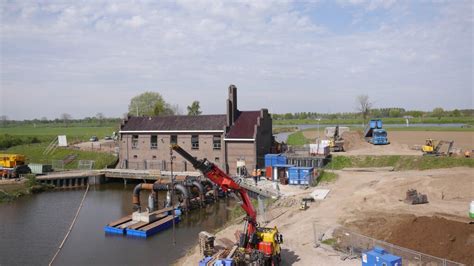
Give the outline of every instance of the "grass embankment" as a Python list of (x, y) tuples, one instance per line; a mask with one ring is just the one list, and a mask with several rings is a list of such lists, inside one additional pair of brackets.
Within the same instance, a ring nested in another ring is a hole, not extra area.
[(299, 131), (289, 135), (287, 140), (287, 144), (289, 145), (298, 146), (304, 145), (310, 143), (310, 140), (305, 137), (302, 131)]
[(100, 152), (84, 151), (76, 150), (65, 148), (60, 148), (56, 149), (53, 153), (46, 155), (42, 154), (46, 148), (48, 144), (46, 143), (41, 143), (39, 144), (31, 144), (15, 146), (5, 151), (8, 153), (16, 153), (25, 155), (27, 158), (29, 163), (34, 163), (51, 164), (51, 160), (63, 160), (69, 155), (73, 154), (77, 155), (76, 159), (70, 163), (64, 166), (66, 170), (67, 169), (77, 169), (78, 160), (95, 160), (94, 167), (96, 169), (100, 169), (105, 168), (109, 165), (113, 165), (118, 158), (113, 155), (108, 153)]
[(50, 142), (59, 135), (66, 135), (69, 143), (75, 143), (88, 140), (91, 136), (95, 135), (99, 138), (112, 135), (112, 131), (117, 131), (116, 127), (111, 126), (97, 127), (45, 127), (47, 126), (39, 127), (34, 127), (30, 125), (22, 125), (24, 126), (10, 127), (4, 127), (0, 128), (0, 149), (4, 149), (18, 145), (35, 143)]
[(411, 156), (392, 155), (388, 156), (334, 156), (329, 164), (324, 168), (338, 170), (350, 167), (394, 167), (395, 170), (421, 170), (456, 167), (469, 167), (474, 168), (474, 159), (470, 158), (456, 157), (442, 157), (420, 156)]
[[(443, 124), (460, 123), (465, 124), (474, 125), (474, 117), (443, 117), (439, 118), (435, 117), (422, 117), (410, 119), (410, 124), (418, 124), (422, 123), (431, 124)], [(285, 119), (281, 120), (273, 120), (273, 125), (288, 125), (311, 124), (318, 124), (318, 121), (313, 119)], [(363, 119), (322, 119), (319, 123), (321, 125), (325, 124), (329, 124), (333, 125), (335, 124), (339, 124), (350, 125), (348, 124), (360, 125), (363, 123)], [(406, 120), (403, 118), (382, 118), (384, 124), (405, 124)]]
[(5, 202), (9, 202), (14, 200), (22, 196), (30, 194), (37, 193), (48, 190), (54, 188), (54, 185), (43, 184), (39, 184), (36, 180), (35, 175), (28, 175), (24, 181), (16, 183), (0, 184), (0, 203)]
[(272, 129), (272, 133), (275, 134), (287, 132), (294, 132), (298, 130), (298, 127), (276, 127)]

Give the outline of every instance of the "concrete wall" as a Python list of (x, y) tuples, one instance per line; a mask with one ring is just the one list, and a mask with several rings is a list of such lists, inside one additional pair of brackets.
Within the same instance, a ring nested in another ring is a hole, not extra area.
[(237, 171), (237, 160), (241, 159), (245, 160), (247, 170), (250, 172), (255, 168), (256, 162), (256, 156), (255, 143), (252, 141), (245, 142), (243, 141), (226, 141), (226, 145), (227, 161), (229, 169), (229, 175), (236, 175)]
[[(120, 157), (119, 168), (126, 168), (125, 160), (128, 160), (128, 168), (133, 169), (156, 169), (169, 170), (170, 166), (170, 141), (171, 135), (157, 134), (138, 134), (138, 148), (132, 148), (132, 134), (121, 134), (120, 145)], [(191, 140), (191, 134), (176, 134), (178, 137), (178, 144), (185, 150), (199, 159), (206, 158), (221, 167), (225, 165), (223, 137), (221, 134), (221, 150), (213, 149), (213, 134), (199, 134), (199, 149), (192, 149)], [(173, 169), (176, 171), (194, 171), (194, 168), (189, 163), (185, 163), (185, 159), (176, 153), (172, 153), (175, 156)], [(151, 135), (158, 135), (158, 145), (156, 149), (151, 149)]]

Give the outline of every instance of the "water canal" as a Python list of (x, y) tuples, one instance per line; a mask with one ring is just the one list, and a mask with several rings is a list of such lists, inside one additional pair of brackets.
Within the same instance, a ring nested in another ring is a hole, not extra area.
[[(218, 202), (210, 205), (206, 208), (193, 210), (182, 218), (182, 222), (177, 225), (175, 235), (176, 245), (173, 245), (173, 234), (171, 229), (160, 233), (148, 239), (136, 239), (119, 236), (113, 236), (105, 235), (103, 228), (105, 224), (131, 213), (132, 209), (131, 201), (134, 184), (125, 185), (117, 183), (111, 183), (90, 188), (82, 209), (74, 227), (65, 245), (55, 261), (55, 265), (168, 265), (184, 255), (188, 249), (197, 243), (198, 233), (203, 230), (212, 231), (221, 227), (231, 219), (231, 210), (235, 203), (226, 199), (222, 199)], [(21, 198), (11, 203), (0, 204), (0, 265), (47, 265), (52, 258), (70, 225), (84, 193), (84, 189), (47, 192)], [(147, 193), (142, 193), (142, 202), (146, 202)], [(164, 199), (164, 194), (160, 194), (160, 200)]]

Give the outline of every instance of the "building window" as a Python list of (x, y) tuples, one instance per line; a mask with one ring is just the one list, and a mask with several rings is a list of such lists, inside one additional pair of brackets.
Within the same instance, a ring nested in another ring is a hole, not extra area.
[(170, 144), (177, 144), (178, 142), (178, 140), (177, 135), (171, 135), (170, 138)]
[(158, 136), (156, 135), (151, 135), (150, 142), (150, 149), (157, 149), (158, 143)]
[(213, 149), (218, 150), (222, 149), (221, 148), (221, 136), (219, 135), (214, 135), (213, 138)]
[(132, 135), (132, 149), (138, 149), (138, 137), (140, 136), (136, 135)]
[(215, 157), (214, 163), (215, 162), (216, 163), (220, 163), (220, 158), (219, 157)]
[(153, 154), (152, 159), (156, 159), (157, 157), (158, 156), (154, 155)]
[(133, 155), (133, 158), (136, 159), (139, 157), (137, 155)]
[(199, 149), (199, 136), (197, 135), (192, 135), (191, 138), (192, 149)]

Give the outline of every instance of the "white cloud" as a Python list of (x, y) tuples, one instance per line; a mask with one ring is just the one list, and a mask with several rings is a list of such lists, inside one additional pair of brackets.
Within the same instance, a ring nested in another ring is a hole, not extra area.
[(146, 21), (140, 16), (133, 16), (132, 18), (124, 20), (123, 23), (126, 27), (127, 26), (134, 28), (137, 28), (142, 26), (146, 24)]
[[(64, 103), (55, 103), (40, 109), (43, 115), (52, 116), (67, 111), (77, 117), (99, 112), (120, 115), (126, 111), (129, 97), (146, 90), (158, 90), (168, 101), (185, 106), (197, 98), (206, 113), (224, 113), (225, 88), (231, 83), (238, 85), (241, 107), (251, 109), (268, 107), (275, 112), (301, 111), (352, 111), (354, 95), (368, 93), (377, 99), (380, 104), (410, 108), (432, 109), (432, 104), (449, 108), (470, 106), (472, 96), (472, 15), (466, 7), (471, 4), (448, 3), (438, 6), (440, 15), (427, 22), (405, 22), (381, 21), (381, 26), (361, 31), (349, 31), (343, 34), (331, 32), (331, 24), (315, 23), (311, 12), (318, 9), (318, 5), (311, 5), (303, 10), (291, 2), (248, 1), (238, 2), (193, 1), (133, 3), (123, 1), (108, 3), (93, 2), (37, 5), (27, 1), (2, 5), (2, 22), (0, 26), (1, 50), (1, 90), (14, 90), (37, 93), (27, 105), (36, 106), (38, 102), (47, 101), (47, 95), (54, 95)], [(394, 1), (364, 1), (354, 3), (365, 11), (397, 7)], [(402, 96), (417, 91), (421, 94), (435, 91), (444, 96), (429, 101), (407, 100)], [(8, 102), (1, 102), (4, 113), (14, 118), (16, 106)], [(343, 93), (338, 110), (324, 99)], [(91, 94), (96, 96), (87, 108), (75, 102), (79, 99), (87, 100)], [(37, 116), (28, 109), (17, 114), (19, 118)], [(73, 97), (71, 91), (82, 91)], [(471, 97), (461, 96), (470, 93)]]

